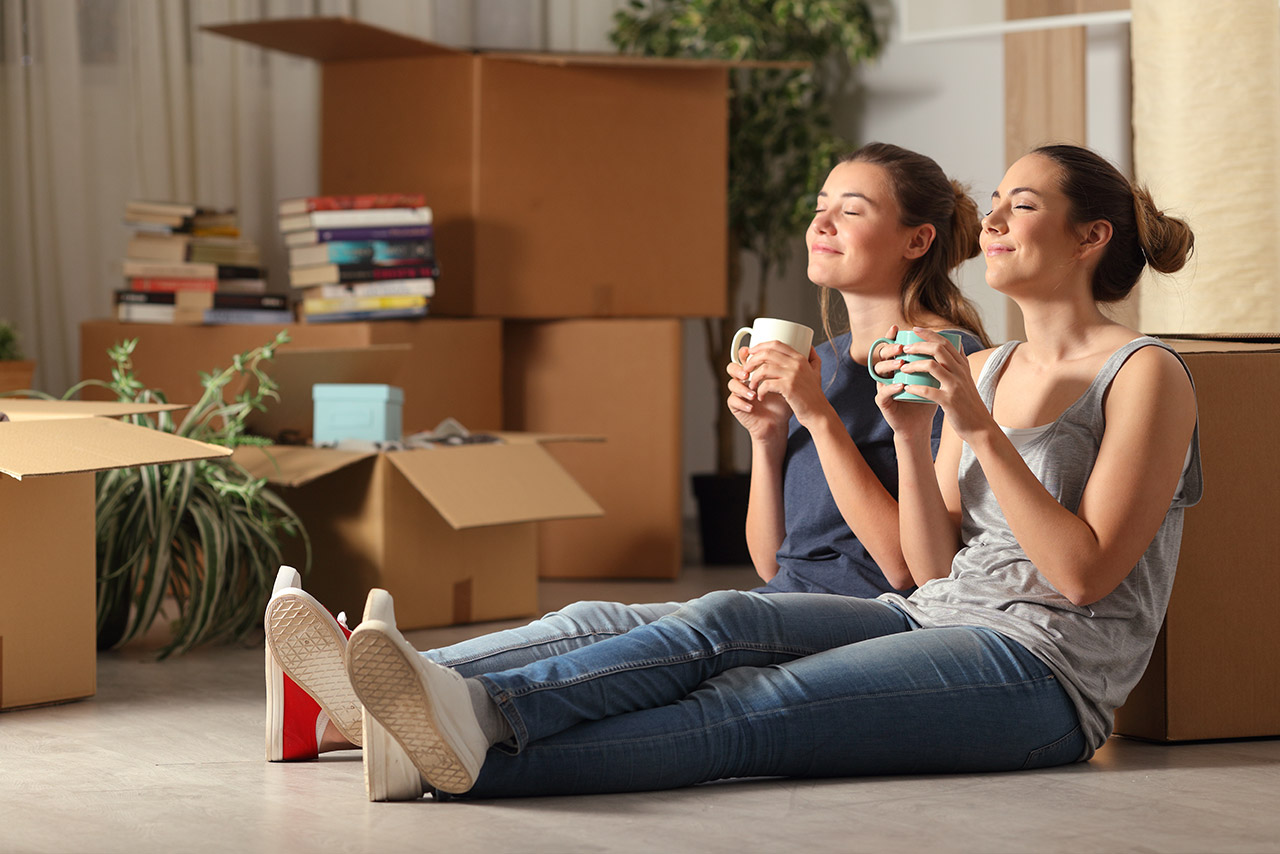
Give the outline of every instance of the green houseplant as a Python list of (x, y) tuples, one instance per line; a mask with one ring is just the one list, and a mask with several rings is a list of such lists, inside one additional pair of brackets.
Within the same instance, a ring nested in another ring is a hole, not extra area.
[[(97, 623), (99, 648), (121, 645), (146, 633), (159, 615), (167, 595), (178, 605), (170, 640), (159, 650), (162, 658), (206, 642), (240, 640), (257, 628), (281, 558), (281, 536), (307, 536), (299, 519), (279, 497), (230, 458), (225, 458), (106, 471), (97, 475)], [(168, 412), (130, 417), (136, 423), (208, 443), (233, 447), (268, 442), (245, 434), (245, 417), (279, 395), (262, 366), (289, 337), (283, 331), (269, 343), (234, 357), (231, 367), (201, 374), (203, 396), (177, 420)], [(111, 380), (85, 380), (67, 391), (67, 399), (89, 386), (107, 389), (123, 402), (167, 403), (164, 393), (146, 387), (133, 373), (131, 357), (138, 343), (135, 338), (108, 348), (113, 365)], [(245, 390), (225, 401), (224, 390), (242, 377)]]
[[(707, 364), (719, 386), (730, 344), (736, 330), (769, 313), (767, 287), (771, 273), (782, 272), (796, 235), (802, 232), (812, 214), (812, 202), (836, 153), (852, 147), (833, 131), (831, 104), (858, 63), (878, 55), (882, 42), (868, 0), (654, 0), (650, 3), (635, 0), (615, 14), (611, 39), (622, 52), (661, 57), (693, 57), (746, 61), (805, 61), (802, 68), (742, 68), (731, 71), (729, 111), (729, 203), (728, 314), (705, 320)], [(708, 563), (749, 563), (742, 534), (748, 476), (737, 471), (734, 458), (735, 419), (725, 406), (716, 411), (716, 474), (693, 476), (700, 503), (704, 559)], [(744, 287), (743, 257), (756, 266), (757, 287), (748, 294)], [(715, 531), (727, 527), (722, 547)]]
[(35, 360), (28, 360), (24, 356), (16, 329), (8, 321), (0, 320), (0, 393), (30, 390), (36, 365)]

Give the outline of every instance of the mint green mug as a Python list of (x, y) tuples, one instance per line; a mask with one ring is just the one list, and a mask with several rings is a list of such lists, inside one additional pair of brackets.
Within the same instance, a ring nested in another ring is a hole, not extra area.
[[(909, 330), (899, 331), (895, 339), (879, 338), (870, 347), (868, 357), (868, 371), (872, 378), (883, 384), (901, 383), (907, 385), (925, 385), (937, 388), (940, 383), (928, 373), (908, 373), (900, 370), (895, 372), (891, 379), (880, 376), (874, 371), (875, 351), (880, 344), (897, 344), (905, 346), (922, 342), (923, 338)], [(894, 396), (896, 401), (932, 402), (927, 399), (905, 390)], [(939, 332), (939, 334), (951, 343), (957, 350), (961, 349), (960, 334), (949, 332)], [(926, 355), (904, 353), (900, 357), (903, 361), (910, 362), (930, 359)]]

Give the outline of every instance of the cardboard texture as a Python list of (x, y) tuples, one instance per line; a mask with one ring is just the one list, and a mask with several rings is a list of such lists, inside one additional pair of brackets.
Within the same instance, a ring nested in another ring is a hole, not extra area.
[(603, 518), (542, 522), (539, 567), (546, 578), (676, 578), (682, 566), (681, 439), (682, 328), (680, 320), (609, 320), (511, 321), (504, 325), (504, 382), (508, 429), (538, 432), (580, 431), (606, 437), (604, 444), (560, 444), (548, 446), (548, 451), (606, 509)]
[(721, 316), (726, 311), (728, 71), (735, 63), (628, 58), (606, 55), (488, 53), (456, 50), (344, 18), (309, 18), (207, 26), (203, 30), (319, 61), (322, 65), (321, 194), (391, 191), (425, 192), (432, 210), (442, 281), (430, 307), (433, 315), (539, 318), (623, 316)]
[[(501, 376), (502, 348), (499, 320), (430, 318), (426, 320), (328, 324), (295, 324), (284, 326), (292, 340), (277, 351), (278, 368), (269, 368), (280, 384), (281, 401), (270, 406), (265, 416), (252, 423), (265, 435), (276, 438), (287, 430), (297, 442), (309, 440), (312, 429), (312, 382), (381, 382), (404, 389), (403, 428), (407, 434), (433, 428), (446, 417), (454, 417), (474, 430), (493, 430), (502, 426)], [(81, 377), (108, 379), (111, 365), (106, 356), (107, 347), (124, 339), (140, 339), (132, 359), (138, 378), (151, 387), (162, 389), (171, 400), (196, 400), (202, 392), (197, 372), (230, 365), (234, 355), (269, 342), (278, 329), (256, 325), (176, 326), (165, 324), (128, 324), (98, 319), (80, 324)]]
[(0, 409), (13, 420), (0, 426), (0, 540), (5, 553), (0, 563), (0, 710), (90, 697), (96, 690), (95, 541), (95, 490), (93, 470), (226, 456), (230, 450), (113, 420), (112, 416), (183, 408), (178, 406), (12, 400), (0, 399)]
[[(407, 629), (534, 615), (537, 611), (538, 520), (600, 515), (602, 509), (549, 454), (537, 437), (512, 436), (507, 443), (370, 453), (300, 447), (240, 448), (234, 457), (256, 475), (269, 478), (306, 525), (313, 549), (313, 566), (306, 587), (331, 610), (359, 614), (370, 587), (385, 587), (396, 600), (397, 625)], [(286, 544), (286, 559), (302, 566), (301, 542)]]
[(1246, 341), (1170, 339), (1165, 339), (1183, 355), (1196, 383), (1205, 492), (1201, 503), (1187, 510), (1178, 570), (1163, 630), (1147, 671), (1116, 717), (1116, 733), (1153, 740), (1174, 741), (1280, 735), (1280, 622), (1274, 618), (1275, 603), (1280, 600), (1280, 572), (1276, 571), (1280, 545), (1280, 448), (1275, 428), (1280, 419), (1280, 339)]

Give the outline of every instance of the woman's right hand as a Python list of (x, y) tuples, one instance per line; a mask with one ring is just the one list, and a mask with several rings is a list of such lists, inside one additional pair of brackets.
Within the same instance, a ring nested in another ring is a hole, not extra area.
[[(785, 398), (779, 394), (768, 394), (761, 396), (747, 386), (749, 371), (732, 361), (725, 368), (729, 376), (727, 405), (741, 425), (747, 429), (753, 441), (766, 441), (785, 438), (792, 411)], [(739, 358), (745, 361), (750, 348), (742, 347), (739, 352)]]

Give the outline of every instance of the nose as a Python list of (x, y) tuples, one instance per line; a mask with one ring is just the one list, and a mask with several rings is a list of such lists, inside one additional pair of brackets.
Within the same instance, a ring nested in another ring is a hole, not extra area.
[(835, 230), (830, 210), (816, 212), (811, 223), (811, 229), (817, 233), (828, 234), (834, 233)]
[(983, 231), (990, 232), (998, 232), (1002, 230), (1004, 226), (1004, 220), (1003, 215), (998, 205), (993, 205), (993, 208), (981, 219), (980, 224)]

